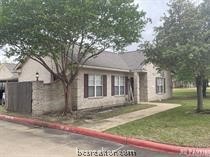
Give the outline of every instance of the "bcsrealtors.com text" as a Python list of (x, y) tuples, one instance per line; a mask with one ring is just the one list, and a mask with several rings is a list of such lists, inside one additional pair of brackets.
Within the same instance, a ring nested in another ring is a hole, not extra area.
[(112, 150), (104, 149), (103, 147), (99, 150), (87, 150), (76, 148), (76, 153), (78, 157), (98, 157), (96, 156), (101, 157), (118, 157), (116, 156), (123, 157), (132, 157), (137, 155), (135, 151), (133, 150), (120, 150), (122, 149), (116, 150)]

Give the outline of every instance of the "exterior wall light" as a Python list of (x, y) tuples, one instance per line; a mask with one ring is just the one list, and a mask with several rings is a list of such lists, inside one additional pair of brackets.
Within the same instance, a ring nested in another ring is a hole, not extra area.
[(39, 74), (40, 73), (36, 72), (36, 81), (40, 80), (39, 79)]

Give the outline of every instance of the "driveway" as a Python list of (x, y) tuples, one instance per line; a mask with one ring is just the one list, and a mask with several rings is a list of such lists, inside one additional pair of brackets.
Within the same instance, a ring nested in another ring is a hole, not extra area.
[(159, 153), (146, 150), (142, 149), (138, 149), (134, 147), (123, 145), (116, 143), (103, 140), (75, 134), (51, 129), (37, 127), (27, 126), (11, 123), (3, 121), (0, 121), (0, 156), (3, 157), (78, 157), (77, 153), (79, 148), (81, 154), (82, 150), (114, 150), (118, 149), (123, 150), (134, 150), (137, 157), (174, 157), (178, 155), (176, 155)]

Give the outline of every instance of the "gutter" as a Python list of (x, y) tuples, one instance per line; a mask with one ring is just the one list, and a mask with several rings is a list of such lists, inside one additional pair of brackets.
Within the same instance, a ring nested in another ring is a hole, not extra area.
[(129, 70), (123, 69), (111, 68), (107, 67), (109, 68), (105, 67), (93, 66), (86, 65), (80, 66), (83, 68), (94, 69), (103, 70), (114, 71), (127, 72), (132, 72)]
[(112, 71), (125, 72), (130, 72), (128, 73), (135, 72), (148, 72), (144, 69), (140, 69), (132, 70), (122, 69), (114, 68), (104, 67), (94, 66), (84, 65), (80, 67), (85, 68), (91, 69), (104, 70)]

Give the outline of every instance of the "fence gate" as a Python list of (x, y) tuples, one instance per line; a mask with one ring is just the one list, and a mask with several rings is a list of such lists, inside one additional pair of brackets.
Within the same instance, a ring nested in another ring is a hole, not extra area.
[(32, 82), (8, 82), (6, 85), (6, 91), (5, 89), (6, 95), (6, 99), (5, 101), (8, 112), (9, 111), (20, 113), (24, 113), (28, 114), (32, 113)]

